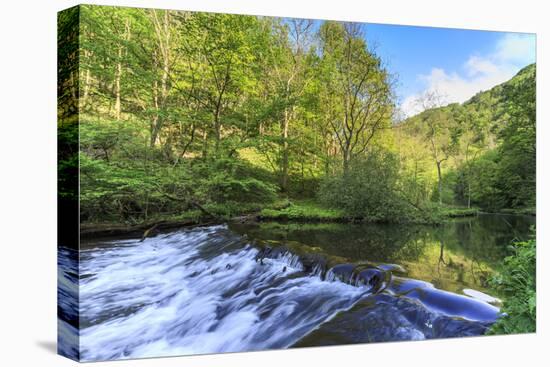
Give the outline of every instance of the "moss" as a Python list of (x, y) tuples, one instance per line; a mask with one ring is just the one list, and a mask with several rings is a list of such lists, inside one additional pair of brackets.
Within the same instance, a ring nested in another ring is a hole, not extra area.
[(430, 224), (437, 224), (451, 218), (458, 218), (475, 216), (480, 213), (480, 209), (475, 207), (470, 208), (464, 207), (441, 205), (436, 203), (432, 203), (427, 205), (424, 209), (424, 218), (420, 218), (426, 223)]
[(443, 208), (441, 213), (444, 217), (453, 218), (463, 217), (474, 216), (480, 213), (478, 208), (469, 208), (455, 207), (453, 208)]
[(288, 205), (280, 206), (279, 208), (275, 207), (266, 208), (260, 211), (260, 218), (266, 220), (291, 220), (314, 221), (342, 221), (348, 219), (342, 210), (326, 208), (313, 201), (295, 201), (293, 202), (289, 202)]

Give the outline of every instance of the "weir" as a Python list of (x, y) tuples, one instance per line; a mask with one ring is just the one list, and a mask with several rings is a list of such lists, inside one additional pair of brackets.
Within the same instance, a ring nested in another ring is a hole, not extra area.
[[(341, 257), (329, 256), (314, 247), (300, 245), (282, 246), (275, 243), (262, 243), (234, 233), (223, 225), (164, 234), (143, 240), (119, 240), (90, 244), (80, 251), (79, 278), (74, 280), (75, 260), (74, 250), (61, 251), (59, 265), (63, 276), (73, 281), (61, 285), (59, 292), (68, 292), (78, 281), (80, 296), (80, 320), (70, 320), (72, 304), (61, 304), (60, 314), (66, 315), (60, 323), (60, 348), (70, 338), (79, 336), (82, 360), (98, 360), (257, 350), (331, 344), (338, 339), (349, 343), (403, 339), (421, 339), (482, 334), (499, 315), (498, 308), (482, 301), (438, 289), (428, 283), (402, 277), (403, 269), (394, 264), (350, 263)], [(349, 322), (357, 326), (346, 332), (345, 339), (339, 334)]]

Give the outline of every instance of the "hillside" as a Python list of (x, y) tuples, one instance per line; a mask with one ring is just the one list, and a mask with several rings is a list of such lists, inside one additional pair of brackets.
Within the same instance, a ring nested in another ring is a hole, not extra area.
[[(535, 66), (526, 68), (510, 81), (473, 97), (469, 102), (429, 109), (396, 127), (392, 123), (395, 105), (391, 74), (354, 25), (328, 21), (315, 28), (308, 23), (232, 15), (164, 13), (164, 19), (157, 19), (155, 13), (141, 9), (80, 6), (80, 69), (60, 75), (60, 146), (71, 145), (78, 135), (78, 150), (72, 149), (60, 161), (60, 188), (78, 167), (79, 171), (80, 222), (135, 225), (170, 219), (187, 220), (217, 219), (259, 213), (303, 219), (335, 217), (387, 222), (432, 221), (431, 213), (445, 212), (450, 205), (474, 206), (494, 210), (530, 207), (534, 202), (535, 150), (534, 82)], [(69, 18), (60, 17), (61, 56), (76, 52)], [(78, 134), (66, 132), (75, 110), (74, 73), (80, 77), (81, 97), (78, 102)]]
[[(487, 209), (498, 210), (504, 208), (534, 206), (535, 170), (536, 146), (535, 94), (536, 64), (531, 64), (521, 70), (511, 79), (486, 91), (480, 92), (462, 104), (455, 103), (440, 107), (431, 108), (407, 119), (399, 125), (398, 134), (401, 139), (410, 141), (415, 150), (416, 164), (420, 160), (433, 168), (427, 168), (425, 174), (431, 177), (431, 181), (441, 181), (441, 188), (435, 192), (436, 199), (440, 195), (444, 202), (467, 205), (475, 204)], [(406, 149), (400, 148), (402, 158), (410, 160), (411, 154)], [(506, 171), (510, 171), (511, 177), (506, 177)], [(498, 176), (495, 172), (499, 170), (503, 170)], [(475, 185), (477, 192), (472, 192)], [(488, 183), (494, 181), (494, 185)]]

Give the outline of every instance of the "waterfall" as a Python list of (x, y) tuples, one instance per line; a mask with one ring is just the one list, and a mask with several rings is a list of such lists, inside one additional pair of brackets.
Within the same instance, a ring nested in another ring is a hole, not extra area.
[[(70, 322), (70, 317), (63, 317), (63, 335), (60, 345), (69, 345), (66, 340), (80, 333), (80, 357), (84, 361), (133, 358), (288, 348), (337, 315), (348, 310), (377, 289), (372, 281), (386, 282), (383, 270), (370, 268), (353, 274), (354, 265), (347, 264), (337, 265), (327, 270), (325, 263), (304, 264), (303, 257), (286, 250), (260, 250), (248, 240), (231, 232), (224, 225), (163, 234), (143, 241), (125, 240), (94, 244), (80, 250), (79, 279), (79, 322)], [(68, 281), (62, 283), (61, 292), (68, 292), (75, 289), (74, 269), (70, 260), (75, 254), (60, 253), (60, 276)], [(61, 303), (61, 307), (67, 316), (77, 306), (73, 303)], [(416, 329), (415, 334), (424, 335)]]

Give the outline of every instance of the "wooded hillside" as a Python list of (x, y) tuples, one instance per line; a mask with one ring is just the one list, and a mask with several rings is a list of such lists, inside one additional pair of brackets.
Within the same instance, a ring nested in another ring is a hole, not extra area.
[[(463, 105), (438, 106), (427, 97), (428, 110), (405, 121), (396, 121), (395, 79), (364, 39), (365, 29), (360, 24), (162, 10), (155, 10), (79, 5), (79, 70), (64, 70), (60, 77), (78, 99), (80, 135), (80, 208), (82, 221), (135, 223), (169, 216), (198, 217), (206, 213), (227, 216), (262, 210), (286, 210), (306, 198), (316, 211), (328, 211), (330, 215), (386, 221), (397, 221), (426, 217), (426, 213), (448, 205), (478, 206), (490, 210), (535, 206), (535, 65), (525, 68), (512, 81), (479, 94)], [(71, 31), (72, 17), (60, 17), (60, 37), (63, 41)], [(68, 104), (62, 97), (60, 111)], [(61, 112), (60, 124), (66, 123)]]

